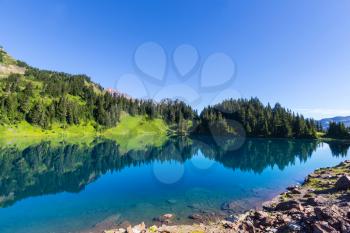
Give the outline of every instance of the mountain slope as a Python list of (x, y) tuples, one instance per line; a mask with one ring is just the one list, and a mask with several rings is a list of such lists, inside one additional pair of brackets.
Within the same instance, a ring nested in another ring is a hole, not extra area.
[(328, 129), (330, 122), (341, 123), (345, 123), (343, 124), (347, 127), (350, 127), (350, 116), (344, 116), (346, 117), (341, 116), (337, 116), (337, 117), (330, 118), (326, 118), (322, 119), (319, 121), (321, 124), (323, 129)]
[[(195, 117), (196, 113), (192, 108), (181, 101), (166, 100), (156, 103), (151, 100), (145, 100), (133, 99), (116, 91), (105, 89), (95, 83), (86, 75), (75, 75), (59, 72), (38, 69), (30, 66), (23, 62), (14, 59), (1, 48), (0, 56), (0, 136), (11, 137), (36, 136), (75, 135), (79, 134), (102, 135), (104, 131), (106, 137), (118, 137), (124, 122), (127, 126), (129, 122), (137, 123), (134, 130), (129, 132), (136, 134), (156, 134), (160, 137), (166, 135), (169, 127), (175, 131), (178, 125), (185, 125)], [(125, 114), (130, 117), (120, 118)]]
[(24, 74), (26, 69), (24, 68), (25, 64), (22, 62), (18, 61), (14, 59), (10, 56), (0, 47), (0, 78), (3, 77), (5, 77), (11, 74), (11, 73), (20, 74)]
[(21, 125), (25, 122), (45, 130), (51, 130), (56, 129), (55, 131), (68, 128), (74, 125), (91, 125), (97, 130), (116, 126), (119, 120), (120, 112), (124, 110), (118, 103), (125, 101), (122, 97), (116, 97), (106, 91), (99, 85), (93, 82), (85, 75), (73, 75), (61, 72), (42, 70), (29, 66), (25, 63), (14, 59), (1, 48), (0, 53), (0, 124), (8, 128)]
[[(203, 110), (199, 116), (193, 108), (182, 101), (166, 99), (157, 103), (152, 100), (134, 99), (111, 89), (106, 90), (94, 82), (86, 75), (75, 75), (59, 72), (43, 70), (29, 66), (25, 63), (11, 58), (5, 51), (1, 50), (0, 64), (2, 68), (0, 82), (0, 130), (19, 132), (23, 129), (38, 133), (43, 131), (55, 134), (70, 128), (74, 128), (74, 134), (92, 130), (92, 134), (108, 131), (108, 135), (116, 135), (115, 132), (126, 131), (122, 126), (118, 128), (123, 112), (132, 117), (137, 117), (138, 124), (133, 137), (150, 130), (165, 135), (158, 129), (165, 128), (171, 129), (168, 133), (185, 135), (192, 133), (219, 135), (237, 135), (242, 134), (254, 137), (309, 138), (316, 138), (318, 126), (314, 120), (305, 118), (301, 115), (295, 114), (278, 104), (273, 107), (269, 105), (265, 106), (256, 98), (249, 99), (227, 100), (214, 106), (209, 106)], [(239, 128), (234, 122), (239, 122)]]

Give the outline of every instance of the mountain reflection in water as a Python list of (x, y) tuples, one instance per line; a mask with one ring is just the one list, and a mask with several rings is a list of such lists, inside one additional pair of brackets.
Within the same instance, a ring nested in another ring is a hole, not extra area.
[[(281, 171), (287, 166), (295, 163), (297, 159), (305, 163), (321, 143), (316, 141), (264, 139), (248, 139), (240, 149), (231, 151), (231, 146), (235, 143), (235, 139), (223, 138), (219, 146), (213, 141), (207, 138), (177, 138), (170, 140), (161, 147), (150, 147), (144, 150), (131, 150), (125, 153), (121, 153), (118, 145), (113, 141), (106, 140), (102, 141), (97, 140), (91, 145), (79, 145), (64, 143), (53, 145), (49, 141), (30, 146), (22, 150), (10, 146), (0, 149), (0, 206), (5, 207), (13, 204), (17, 201), (28, 197), (65, 192), (77, 193), (81, 191), (86, 185), (95, 181), (102, 175), (110, 171), (119, 171), (127, 167), (139, 166), (157, 161), (175, 161), (181, 164), (190, 159), (200, 151), (204, 157), (222, 164), (227, 168), (235, 170), (250, 171), (257, 173), (263, 172), (265, 168), (277, 166)], [(350, 146), (342, 143), (331, 142), (329, 146), (334, 156), (346, 156)]]

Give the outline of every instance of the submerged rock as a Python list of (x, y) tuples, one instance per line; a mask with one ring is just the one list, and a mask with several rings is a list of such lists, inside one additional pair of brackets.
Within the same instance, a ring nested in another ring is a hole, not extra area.
[(128, 228), (126, 227), (131, 226), (131, 223), (129, 221), (125, 220), (119, 224), (119, 227), (124, 228)]
[(194, 221), (194, 222), (201, 223), (212, 222), (216, 222), (223, 219), (225, 217), (221, 215), (214, 212), (206, 212), (204, 213), (194, 213), (189, 215), (188, 218)]
[(178, 202), (174, 199), (168, 199), (167, 202), (169, 204), (175, 204)]
[(236, 201), (231, 201), (222, 203), (221, 208), (221, 210), (226, 212), (230, 214), (244, 213), (245, 211), (249, 210), (251, 206), (250, 206), (248, 202), (240, 200), (234, 200)]
[(168, 224), (172, 223), (172, 218), (173, 220), (174, 216), (175, 215), (168, 213), (166, 214), (165, 214), (161, 216), (153, 218), (153, 221), (158, 222), (160, 224)]
[(202, 215), (198, 214), (190, 214), (188, 218), (199, 222), (203, 222), (204, 221), (204, 217)]
[(165, 219), (171, 219), (175, 216), (173, 214), (167, 213), (169, 214), (164, 214), (163, 217)]

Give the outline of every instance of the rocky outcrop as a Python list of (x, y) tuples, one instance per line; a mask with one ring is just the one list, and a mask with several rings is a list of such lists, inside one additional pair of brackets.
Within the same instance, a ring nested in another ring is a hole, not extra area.
[(0, 75), (4, 75), (17, 74), (24, 74), (25, 72), (25, 68), (17, 66), (18, 65), (6, 65), (0, 64)]
[(344, 175), (340, 177), (337, 181), (335, 185), (335, 188), (339, 190), (345, 190), (350, 189), (350, 177), (346, 175)]
[[(350, 196), (349, 187), (350, 161), (346, 161), (333, 168), (320, 169), (309, 175), (304, 184), (301, 186), (289, 187), (287, 192), (283, 193), (273, 200), (264, 204), (264, 210), (260, 211), (251, 211), (242, 219), (234, 223), (236, 232), (289, 232), (322, 233), (331, 232), (350, 233)], [(248, 224), (254, 226), (249, 229), (245, 226)]]

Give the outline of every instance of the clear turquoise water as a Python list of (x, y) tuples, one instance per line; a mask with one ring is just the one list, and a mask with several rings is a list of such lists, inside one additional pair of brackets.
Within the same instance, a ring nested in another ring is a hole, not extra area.
[(220, 205), (227, 201), (237, 201), (237, 212), (255, 207), (284, 190), (288, 186), (302, 182), (307, 174), (317, 168), (336, 165), (349, 157), (348, 145), (319, 143), (313, 141), (252, 139), (246, 140), (245, 144), (237, 150), (230, 150), (232, 144), (231, 140), (223, 140), (219, 147), (206, 139), (172, 139), (161, 148), (149, 148), (144, 151), (132, 151), (126, 154), (119, 154), (118, 145), (110, 141), (100, 141), (88, 146), (64, 144), (52, 146), (49, 142), (31, 146), (22, 151), (10, 147), (0, 148), (0, 232), (5, 233), (24, 232), (28, 233), (55, 232), (78, 232), (86, 230), (107, 219), (119, 222), (126, 220), (132, 223), (146, 222), (151, 224), (153, 218), (166, 213), (174, 213), (177, 217), (176, 222), (189, 222), (188, 215), (201, 209), (221, 213)]

